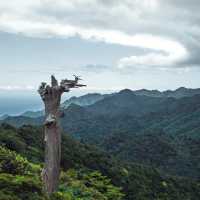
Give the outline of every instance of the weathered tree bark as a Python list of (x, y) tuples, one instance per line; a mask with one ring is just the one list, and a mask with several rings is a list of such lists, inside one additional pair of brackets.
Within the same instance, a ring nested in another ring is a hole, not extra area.
[(44, 138), (45, 144), (45, 161), (44, 168), (42, 172), (42, 177), (44, 184), (45, 189), (48, 194), (50, 194), (56, 190), (58, 185), (59, 179), (60, 170), (61, 148), (61, 130), (59, 124), (59, 109), (62, 91), (60, 89), (57, 82), (53, 76), (51, 77), (52, 81), (51, 87), (47, 85), (43, 85), (44, 88), (41, 88), (40, 93), (45, 105), (45, 140)]
[(45, 107), (45, 123), (44, 121), (45, 129), (45, 162), (44, 167), (42, 171), (42, 177), (44, 184), (44, 188), (48, 195), (49, 195), (57, 189), (59, 181), (60, 170), (61, 150), (61, 131), (59, 123), (60, 110), (60, 106), (61, 96), (63, 92), (69, 92), (70, 88), (86, 86), (78, 84), (78, 80), (80, 80), (77, 76), (75, 80), (68, 80), (66, 79), (61, 81), (60, 86), (54, 76), (51, 76), (51, 86), (47, 85), (46, 83), (42, 83), (38, 90), (39, 93), (44, 103)]

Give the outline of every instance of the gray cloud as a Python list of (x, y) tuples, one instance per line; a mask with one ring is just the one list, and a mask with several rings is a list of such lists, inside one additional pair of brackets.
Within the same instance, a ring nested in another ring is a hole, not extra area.
[(53, 23), (53, 20), (66, 24), (70, 24), (85, 28), (91, 28), (109, 30), (118, 30), (131, 35), (138, 34), (150, 34), (170, 39), (179, 42), (186, 48), (189, 53), (189, 57), (180, 61), (175, 63), (175, 67), (195, 66), (200, 64), (199, 58), (200, 28), (198, 21), (200, 21), (200, 16), (198, 13), (200, 6), (200, 2), (197, 0), (142, 0), (141, 1), (135, 0), (126, 0), (122, 1), (118, 0), (99, 0), (93, 1), (89, 0), (81, 1), (76, 0), (74, 1), (63, 1), (61, 0), (56, 2), (51, 0), (44, 1), (33, 9), (35, 14), (43, 19), (51, 19)]
[[(160, 76), (165, 77), (164, 73), (171, 75), (171, 68), (177, 75), (182, 69), (182, 73), (186, 73), (189, 67), (195, 73), (199, 71), (194, 67), (200, 66), (200, 17), (199, 13), (200, 5), (200, 0), (94, 0), (74, 0), (70, 1), (62, 0), (34, 0), (30, 1), (22, 0), (16, 0), (12, 2), (0, 2), (0, 30), (19, 34), (34, 38), (44, 38), (39, 41), (33, 40), (29, 48), (25, 46), (25, 53), (27, 59), (23, 59), (23, 50), (19, 53), (11, 50), (7, 48), (7, 56), (11, 51), (13, 56), (17, 55), (11, 64), (25, 65), (32, 64), (27, 61), (36, 62), (38, 63), (32, 66), (50, 66), (52, 71), (57, 71), (62, 77), (62, 70), (82, 72), (86, 76), (92, 75), (90, 82), (98, 80), (97, 87), (101, 86), (103, 77), (109, 77), (113, 75), (112, 81), (119, 87), (118, 78), (123, 79), (123, 74), (133, 74), (133, 75), (125, 80), (121, 87), (128, 86), (128, 79), (132, 84), (135, 80), (139, 82), (145, 70), (152, 75), (145, 75), (146, 81), (143, 86), (147, 85), (149, 81), (158, 77), (156, 69), (161, 69)], [(71, 37), (81, 38), (78, 42), (68, 43), (63, 42)], [(53, 38), (57, 42), (50, 44), (44, 42), (46, 38)], [(58, 69), (53, 66), (63, 66), (66, 64), (74, 68), (62, 68)], [(181, 81), (176, 80), (176, 76), (172, 75), (178, 87)], [(190, 79), (194, 75), (191, 71), (187, 77)], [(22, 49), (17, 42), (14, 48)], [(47, 67), (40, 70), (44, 72)], [(166, 67), (170, 72), (166, 73)], [(36, 53), (32, 55), (32, 50)], [(94, 63), (91, 65), (86, 65), (89, 63)], [(116, 67), (121, 65), (121, 69)], [(41, 74), (41, 78), (46, 77)], [(97, 46), (102, 44), (104, 47)], [(84, 40), (86, 44), (81, 43)], [(82, 66), (77, 68), (73, 66)], [(192, 84), (196, 84), (195, 80)]]

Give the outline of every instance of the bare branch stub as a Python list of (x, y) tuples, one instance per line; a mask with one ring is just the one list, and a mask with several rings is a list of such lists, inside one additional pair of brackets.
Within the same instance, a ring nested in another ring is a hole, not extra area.
[(44, 82), (42, 82), (38, 90), (39, 93), (42, 99), (44, 100), (46, 96), (47, 96), (53, 92), (53, 90), (60, 92), (60, 96), (63, 92), (69, 92), (71, 88), (77, 88), (87, 86), (85, 85), (77, 83), (79, 82), (77, 81), (82, 80), (77, 76), (76, 75), (74, 80), (65, 79), (61, 80), (60, 85), (58, 85), (58, 82), (54, 76), (52, 74), (51, 79), (51, 87)]
[(44, 183), (44, 187), (48, 195), (49, 195), (56, 190), (58, 186), (60, 170), (61, 148), (61, 130), (59, 124), (60, 111), (60, 107), (61, 95), (65, 92), (69, 92), (71, 88), (76, 88), (86, 86), (78, 83), (80, 79), (77, 75), (74, 80), (63, 79), (59, 84), (55, 77), (52, 74), (51, 79), (51, 86), (44, 82), (42, 82), (38, 90), (38, 94), (39, 93), (44, 103), (45, 107), (45, 123), (44, 121), (45, 129), (45, 161), (44, 168), (42, 171), (42, 178)]

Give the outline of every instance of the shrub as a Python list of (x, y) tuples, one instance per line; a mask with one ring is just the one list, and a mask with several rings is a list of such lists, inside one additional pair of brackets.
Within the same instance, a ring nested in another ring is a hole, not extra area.
[(26, 174), (35, 173), (40, 171), (40, 167), (37, 165), (32, 164), (28, 162), (26, 158), (24, 158), (18, 154), (13, 151), (12, 151), (0, 146), (0, 172), (2, 173), (6, 173), (22, 175)]
[(6, 174), (2, 173), (1, 175), (0, 173), (0, 189), (1, 187), (0, 196), (0, 200), (45, 200), (45, 197), (42, 191), (42, 184), (38, 177), (30, 176), (25, 176)]

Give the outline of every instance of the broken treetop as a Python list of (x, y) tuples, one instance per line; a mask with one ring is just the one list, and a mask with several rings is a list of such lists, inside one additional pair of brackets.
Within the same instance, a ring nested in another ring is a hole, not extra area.
[(46, 93), (47, 94), (53, 92), (53, 90), (61, 95), (64, 92), (69, 92), (70, 88), (76, 88), (85, 86), (87, 85), (78, 84), (78, 81), (82, 79), (80, 79), (75, 77), (75, 79), (74, 80), (70, 80), (66, 79), (61, 80), (60, 85), (58, 85), (58, 82), (54, 76), (52, 74), (51, 79), (51, 85), (50, 87), (47, 83), (43, 82), (41, 84), (38, 90), (39, 93), (42, 99), (45, 100)]

